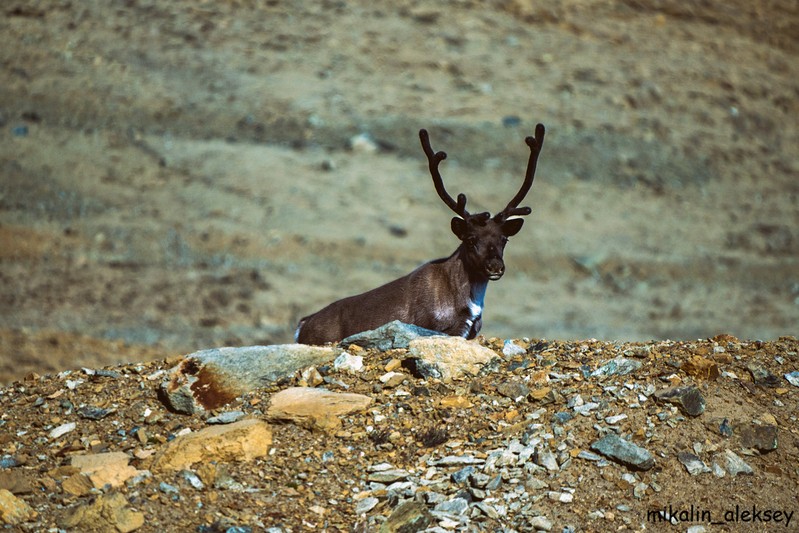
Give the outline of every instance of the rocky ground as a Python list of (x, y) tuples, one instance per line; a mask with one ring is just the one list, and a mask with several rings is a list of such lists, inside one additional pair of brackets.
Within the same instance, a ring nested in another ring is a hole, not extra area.
[[(384, 350), (352, 346), (329, 361), (296, 371), (215, 409), (183, 415), (168, 409), (163, 389), (180, 359), (30, 377), (1, 389), (0, 517), (22, 530), (185, 531), (593, 531), (790, 531), (796, 528), (799, 444), (797, 425), (799, 390), (799, 341), (746, 342), (724, 335), (706, 341), (641, 343), (518, 341), (445, 339)], [(329, 390), (333, 396), (305, 408), (295, 392)], [(459, 355), (444, 369), (448, 349)]]

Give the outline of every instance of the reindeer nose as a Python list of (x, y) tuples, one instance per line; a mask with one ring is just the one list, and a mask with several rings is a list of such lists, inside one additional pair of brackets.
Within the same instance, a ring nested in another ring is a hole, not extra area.
[(504, 264), (501, 260), (497, 259), (492, 259), (487, 262), (485, 267), (486, 269), (486, 273), (490, 280), (497, 280), (501, 278), (504, 273), (505, 268)]

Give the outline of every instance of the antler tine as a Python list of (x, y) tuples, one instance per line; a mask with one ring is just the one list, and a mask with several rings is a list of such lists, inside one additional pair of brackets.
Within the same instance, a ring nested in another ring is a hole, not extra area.
[(537, 163), (543, 144), (545, 133), (545, 128), (543, 124), (539, 123), (535, 129), (535, 137), (529, 136), (525, 138), (525, 142), (530, 148), (530, 155), (524, 181), (520, 189), (514, 197), (500, 213), (503, 218), (519, 215), (529, 215), (532, 211), (530, 207), (517, 208), (518, 204), (522, 201), (529, 191), (534, 179)]
[(443, 180), (441, 176), (438, 168), (441, 161), (447, 158), (447, 154), (444, 151), (434, 152), (430, 144), (429, 135), (426, 129), (420, 129), (419, 134), (422, 147), (427, 157), (431, 174), (435, 188), (439, 196), (449, 208), (466, 220), (469, 215), (465, 208), (467, 200), (465, 194), (460, 193), (457, 198), (457, 202), (448, 194), (443, 184)]

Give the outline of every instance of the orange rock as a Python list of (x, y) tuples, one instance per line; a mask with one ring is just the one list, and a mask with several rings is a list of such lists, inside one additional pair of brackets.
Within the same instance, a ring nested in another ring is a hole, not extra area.
[(71, 461), (71, 465), (79, 469), (81, 473), (88, 476), (95, 488), (101, 488), (107, 485), (114, 487), (118, 487), (128, 480), (141, 472), (128, 464), (130, 458), (125, 452), (111, 452), (106, 453), (79, 455), (73, 456)]
[(94, 486), (92, 481), (85, 475), (77, 472), (65, 480), (62, 484), (62, 489), (68, 494), (79, 497), (88, 493)]
[(549, 370), (540, 370), (535, 372), (531, 376), (530, 383), (537, 384), (541, 384), (549, 382), (548, 373), (549, 375)]
[(682, 368), (687, 374), (700, 379), (715, 380), (721, 375), (717, 364), (714, 362), (700, 355), (692, 355), (687, 361), (683, 363)]
[(210, 427), (177, 438), (167, 444), (158, 454), (153, 464), (152, 470), (168, 471), (185, 469), (196, 463), (246, 461), (266, 455), (272, 443), (272, 434), (269, 425), (258, 419), (246, 419), (235, 423)]
[(443, 408), (468, 408), (472, 407), (472, 403), (464, 396), (451, 395), (441, 398), (439, 405)]
[(16, 525), (35, 517), (36, 513), (25, 501), (15, 496), (9, 491), (5, 489), (0, 489), (0, 521), (5, 524), (12, 525)]
[(528, 394), (531, 398), (536, 400), (540, 400), (546, 397), (550, 393), (551, 389), (550, 387), (545, 387), (538, 389), (534, 389)]
[(98, 497), (93, 503), (80, 506), (71, 511), (58, 522), (59, 527), (77, 531), (117, 531), (121, 533), (127, 533), (141, 527), (144, 523), (144, 513), (134, 511), (127, 507), (128, 503), (126, 498), (119, 492)]

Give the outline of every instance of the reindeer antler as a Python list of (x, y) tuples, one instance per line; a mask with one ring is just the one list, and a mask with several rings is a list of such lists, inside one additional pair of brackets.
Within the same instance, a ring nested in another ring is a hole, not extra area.
[(535, 137), (529, 136), (525, 138), (525, 142), (530, 148), (530, 155), (524, 181), (519, 191), (501, 212), (497, 214), (495, 218), (506, 219), (511, 216), (524, 215), (529, 215), (532, 211), (530, 207), (525, 207), (519, 208), (518, 205), (525, 197), (533, 183), (538, 159), (542, 148), (545, 134), (545, 128), (543, 124), (539, 123), (535, 129)]
[(430, 144), (429, 135), (426, 129), (420, 129), (419, 134), (422, 147), (427, 157), (429, 164), (429, 168), (435, 188), (439, 196), (450, 209), (460, 216), (465, 219), (471, 216), (465, 208), (467, 200), (465, 194), (461, 193), (458, 195), (457, 202), (448, 194), (443, 184), (443, 181), (438, 168), (441, 161), (448, 157), (445, 151), (434, 152)]

